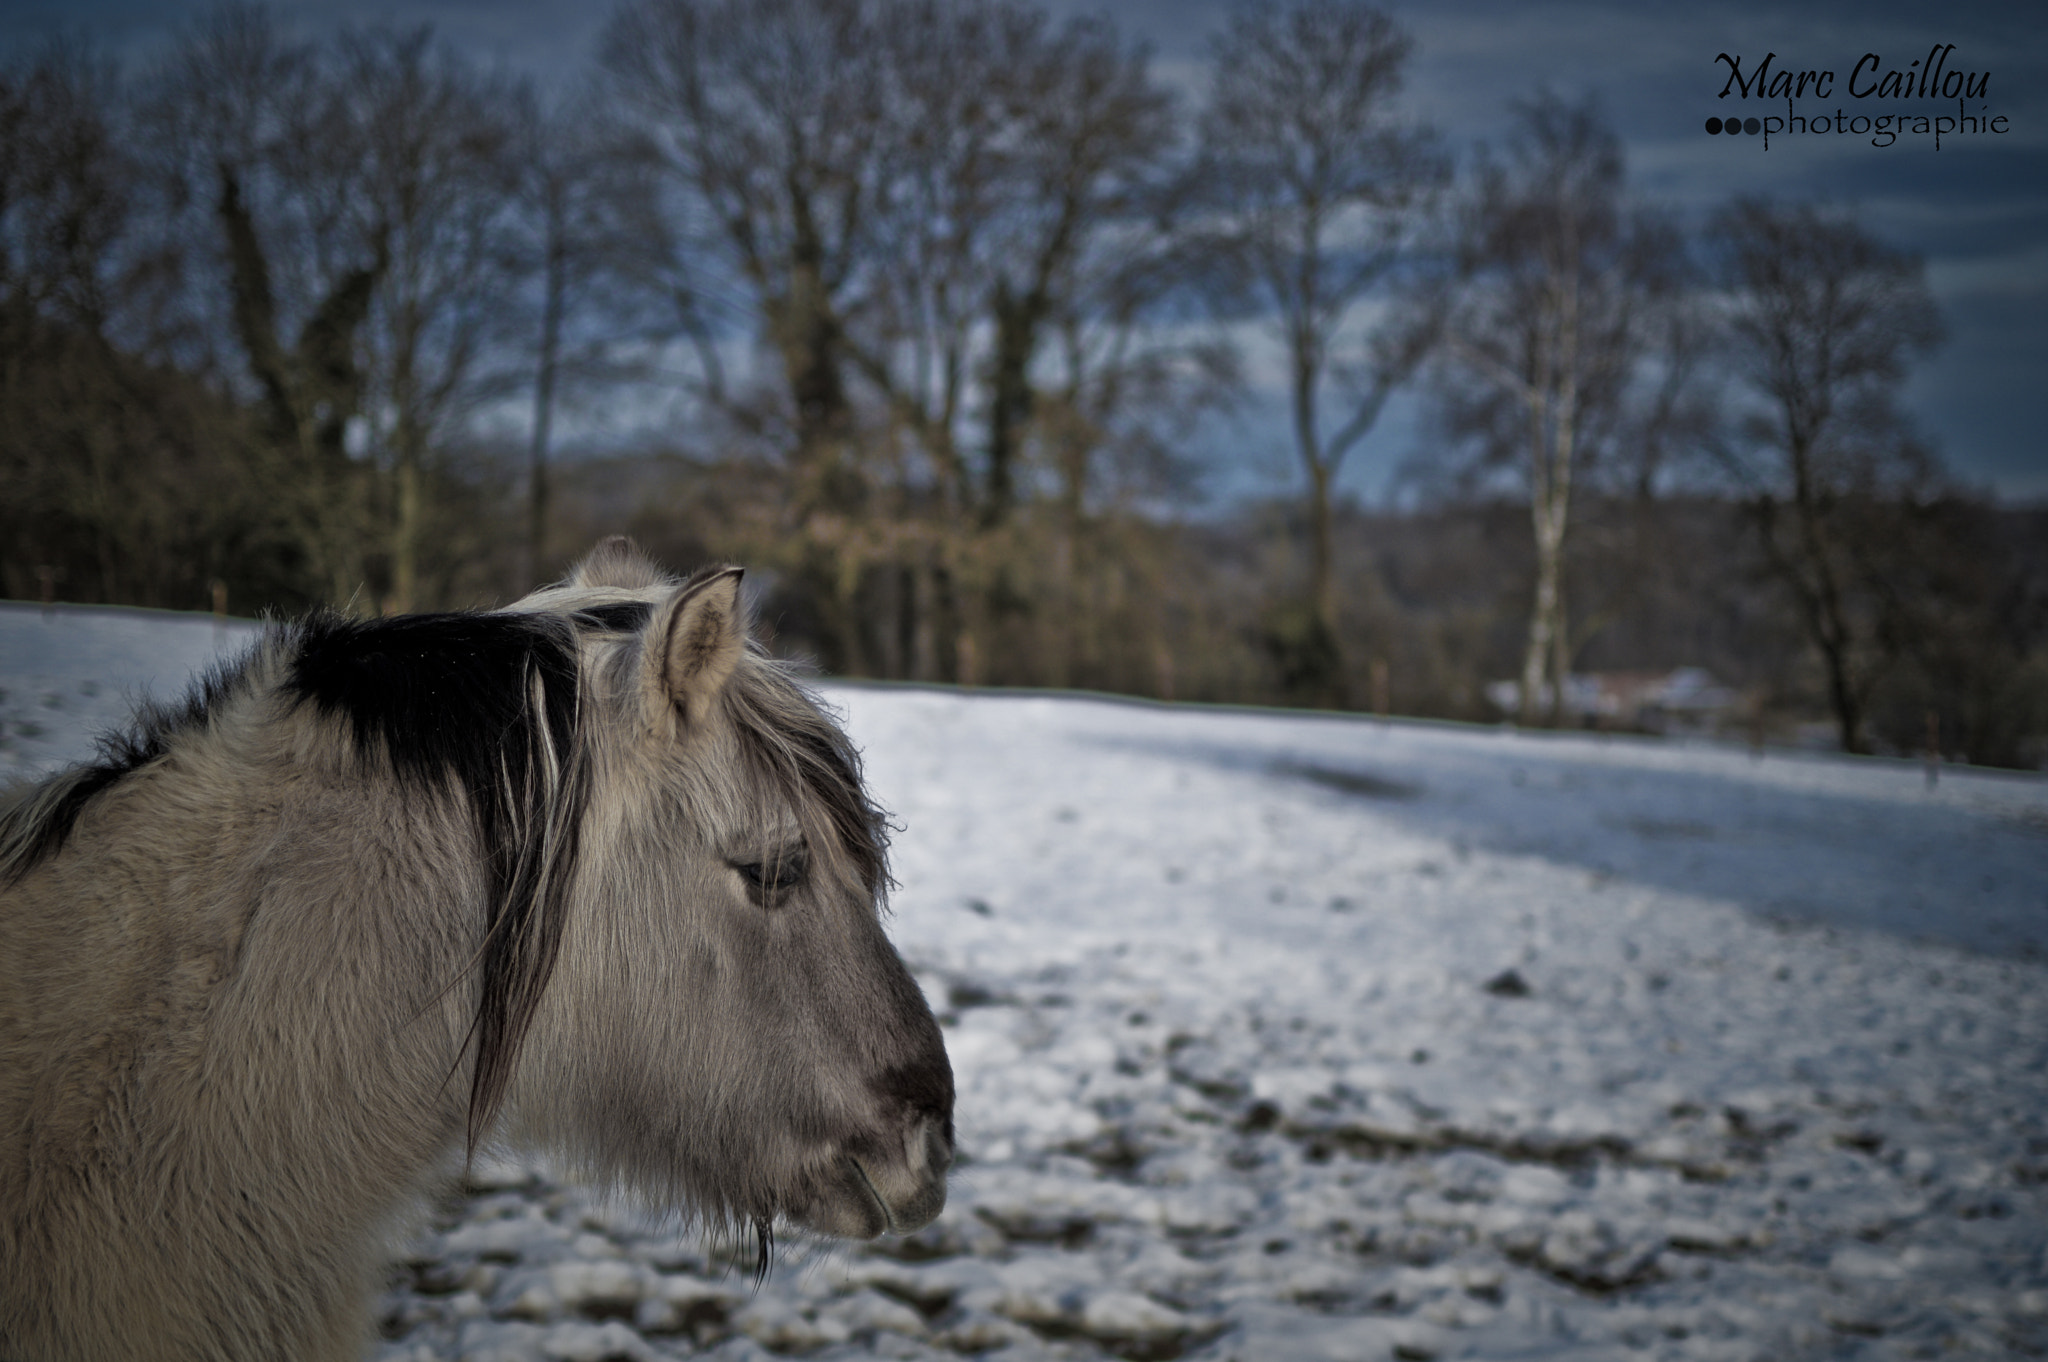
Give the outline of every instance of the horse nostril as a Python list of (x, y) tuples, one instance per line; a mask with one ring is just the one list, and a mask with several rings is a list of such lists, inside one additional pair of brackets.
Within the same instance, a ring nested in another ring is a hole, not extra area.
[(953, 1160), (953, 1143), (950, 1131), (945, 1124), (927, 1121), (924, 1134), (924, 1152), (927, 1165), (935, 1176), (943, 1176)]

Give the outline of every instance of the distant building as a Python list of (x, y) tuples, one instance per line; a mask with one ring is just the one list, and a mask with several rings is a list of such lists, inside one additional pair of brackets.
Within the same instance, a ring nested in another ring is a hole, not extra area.
[[(1743, 700), (1741, 693), (1726, 685), (1703, 668), (1687, 666), (1664, 672), (1606, 672), (1569, 675), (1564, 684), (1563, 717), (1585, 726), (1655, 732), (1702, 732), (1718, 730), (1736, 717)], [(1510, 718), (1520, 713), (1520, 683), (1512, 680), (1490, 682), (1484, 690), (1490, 702)], [(1547, 687), (1539, 699), (1539, 712), (1548, 712), (1551, 700)]]

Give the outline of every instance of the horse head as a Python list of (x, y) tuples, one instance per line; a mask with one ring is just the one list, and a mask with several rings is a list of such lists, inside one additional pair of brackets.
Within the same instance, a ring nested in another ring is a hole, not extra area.
[(590, 783), (554, 973), (537, 1004), (506, 1099), (514, 1129), (656, 1199), (729, 1225), (785, 1220), (827, 1234), (860, 1238), (921, 1228), (941, 1211), (952, 1150), (953, 1080), (939, 1029), (920, 990), (883, 932), (887, 826), (861, 783), (858, 754), (821, 705), (748, 638), (738, 569), (713, 570), (679, 583), (619, 539), (600, 547), (565, 583), (509, 607), (566, 616), (578, 630), (582, 745)]

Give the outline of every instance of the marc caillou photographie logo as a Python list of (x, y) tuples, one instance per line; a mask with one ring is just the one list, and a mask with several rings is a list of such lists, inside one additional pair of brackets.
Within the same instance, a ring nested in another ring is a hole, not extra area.
[[(1704, 120), (1707, 134), (1722, 136), (1758, 136), (1767, 151), (1773, 138), (1856, 137), (1882, 148), (1928, 139), (1938, 152), (1947, 140), (2006, 135), (2011, 121), (1991, 108), (1991, 70), (1973, 70), (1955, 59), (1956, 44), (1939, 43), (1901, 68), (1874, 51), (1861, 54), (1840, 83), (1835, 69), (1780, 64), (1776, 51), (1747, 67), (1742, 54), (1718, 53), (1713, 62), (1726, 73), (1716, 99), (1742, 101), (1734, 111), (1719, 113)], [(1757, 101), (1759, 112), (1746, 112), (1751, 100)]]

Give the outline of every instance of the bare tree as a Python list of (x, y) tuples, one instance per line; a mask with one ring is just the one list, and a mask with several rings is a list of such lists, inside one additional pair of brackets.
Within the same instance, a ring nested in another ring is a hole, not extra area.
[(1087, 352), (1075, 347), (1076, 328), (1092, 315), (1125, 326), (1164, 290), (1157, 263), (1162, 236), (1157, 209), (1176, 144), (1173, 101), (1152, 79), (1143, 51), (1127, 46), (1105, 21), (1076, 21), (1029, 52), (1016, 54), (1012, 115), (1016, 145), (1011, 222), (991, 272), (994, 277), (987, 304), (992, 339), (984, 365), (985, 487), (982, 520), (1000, 524), (1017, 495), (1023, 440), (1036, 414), (1039, 386), (1032, 375), (1056, 326), (1063, 329), (1064, 391), (1073, 392)]
[[(526, 476), (525, 533), (518, 578), (523, 591), (541, 583), (548, 563), (549, 463), (556, 415), (566, 380), (611, 372), (600, 356), (616, 332), (622, 339), (650, 309), (632, 295), (645, 249), (626, 249), (627, 236), (640, 222), (621, 222), (638, 196), (624, 191), (633, 171), (630, 141), (593, 88), (583, 85), (550, 102), (527, 90), (520, 93), (516, 157), (520, 171), (521, 265), (534, 291), (532, 405)], [(600, 312), (614, 313), (595, 326), (596, 316)], [(606, 287), (615, 279), (627, 286), (616, 290)], [(667, 235), (656, 229), (657, 250)]]
[[(1012, 620), (1013, 651), (1042, 661), (1023, 676), (1041, 685), (1100, 684), (1133, 649), (1149, 659), (1150, 694), (1173, 695), (1177, 688), (1166, 601), (1179, 589), (1200, 590), (1173, 577), (1179, 570), (1173, 509), (1199, 498), (1199, 479), (1185, 445), (1201, 424), (1242, 392), (1238, 350), (1204, 313), (1202, 287), (1211, 264), (1203, 210), (1177, 139), (1129, 143), (1073, 219), (1074, 237), (1067, 260), (1046, 274), (1048, 312), (1031, 342), (1031, 363), (1017, 371), (1019, 491), (1036, 495), (1010, 522), (1014, 557), (1028, 558), (1034, 571), (1033, 600), (1047, 604), (1040, 621)], [(999, 321), (990, 355), (985, 400), (992, 410), (1001, 399), (1006, 351)], [(1118, 122), (1115, 103), (1067, 96), (1050, 107), (1077, 111), (1082, 129), (1092, 108)], [(1050, 184), (1032, 198), (1042, 206), (1063, 202)], [(999, 287), (997, 316), (1015, 301)], [(1086, 163), (1052, 159), (1047, 168)]]
[(885, 36), (874, 6), (861, 0), (780, 0), (764, 5), (722, 0), (644, 0), (618, 11), (606, 33), (603, 62), (629, 107), (642, 116), (663, 160), (701, 206), (781, 367), (790, 406), (786, 414), (807, 506), (841, 508), (857, 490), (845, 460), (854, 418), (842, 332), (866, 285), (864, 244), (882, 173), (879, 143), (887, 88), (881, 72)]
[[(874, 224), (878, 279), (874, 303), (848, 329), (849, 348), (861, 374), (922, 456), (942, 516), (923, 531), (939, 654), (952, 675), (969, 676), (989, 631), (1024, 608), (1016, 576), (1034, 571), (1035, 537), (1012, 521), (1045, 468), (1039, 402), (1056, 337), (1110, 302), (1105, 270), (1112, 258), (1140, 254), (1112, 243), (1157, 236), (1149, 211), (1174, 143), (1170, 100), (1150, 78), (1145, 57), (1101, 21), (1076, 21), (1054, 30), (1035, 9), (985, 0), (967, 5), (912, 4), (893, 12), (891, 60), (898, 100), (889, 138), (891, 174)], [(1064, 465), (1090, 446), (1069, 423), (1061, 448)], [(1062, 350), (1070, 388), (1090, 351), (1069, 345)]]
[(391, 610), (408, 611), (423, 605), (420, 554), (427, 524), (429, 463), (477, 402), (522, 385), (517, 366), (505, 360), (520, 322), (515, 286), (521, 264), (517, 231), (522, 168), (517, 159), (521, 87), (485, 72), (420, 28), (345, 31), (339, 42), (339, 82), (363, 161), (358, 222), (388, 256), (388, 266), (374, 292), (366, 335), (372, 357), (372, 439), (389, 457), (393, 482)]
[[(1026, 552), (1008, 524), (1034, 494), (1041, 394), (1058, 330), (1095, 305), (1080, 294), (1101, 284), (1105, 238), (1153, 230), (1142, 200), (1173, 142), (1170, 102), (1152, 82), (1144, 56), (1095, 20), (1052, 26), (1040, 11), (1012, 0), (786, 0), (765, 10), (683, 0), (646, 0), (615, 19), (605, 58), (616, 89), (640, 119), (669, 184), (650, 181), (638, 265), (701, 356), (700, 392), (740, 425), (775, 435), (755, 395), (727, 382), (721, 343), (753, 332), (775, 358), (796, 541), (807, 559), (797, 569), (829, 609), (829, 661), (949, 676), (975, 675), (983, 620), (1019, 593), (998, 581)], [(892, 613), (898, 627), (876, 633), (874, 621)]]
[(301, 41), (284, 36), (260, 6), (228, 4), (205, 15), (157, 72), (151, 105), (157, 148), (198, 267), (189, 274), (194, 305), (228, 370), (245, 373), (244, 389), (261, 410), (276, 456), (270, 478), (332, 600), (360, 600), (367, 585), (388, 609), (413, 609), (427, 603), (420, 567), (437, 477), (464, 418), (481, 398), (509, 391), (515, 379), (507, 356), (519, 315), (514, 227), (519, 168), (513, 155), (519, 87), (482, 72), (423, 28), (345, 30), (333, 40)]
[(166, 537), (164, 520), (182, 498), (166, 503), (150, 451), (134, 446), (161, 442), (143, 369), (118, 352), (117, 339), (135, 310), (136, 261), (141, 245), (138, 165), (125, 150), (116, 68), (81, 46), (56, 43), (0, 73), (0, 477), (7, 489), (3, 524), (13, 570), (24, 550), (36, 557), (31, 570), (77, 572), (72, 589), (113, 599), (145, 586), (140, 574)]
[(285, 38), (261, 7), (228, 4), (205, 14), (153, 74), (146, 99), (147, 140), (164, 181), (171, 222), (185, 249), (184, 279), (196, 332), (193, 361), (230, 379), (230, 389), (252, 400), (272, 456), (259, 468), (265, 494), (284, 514), (315, 578), (332, 601), (349, 601), (365, 582), (374, 515), (374, 479), (345, 446), (367, 402), (362, 333), (372, 296), (388, 264), (382, 225), (358, 220), (361, 158), (336, 86), (314, 45)]
[(1887, 525), (1886, 507), (1912, 503), (1937, 490), (1932, 462), (1891, 400), (1911, 354), (1930, 350), (1941, 339), (1940, 321), (1918, 257), (1883, 245), (1843, 216), (1746, 197), (1723, 208), (1710, 226), (1727, 300), (1728, 359), (1753, 401), (1737, 422), (1726, 460), (1749, 499), (1768, 568), (1788, 593), (1808, 641), (1820, 655), (1841, 745), (1847, 751), (1865, 751), (1866, 703), (1888, 652), (1878, 634), (1883, 577), (1870, 566), (1898, 531)]
[(195, 263), (166, 180), (155, 163), (157, 110), (138, 101), (139, 86), (118, 65), (80, 44), (52, 45), (0, 70), (0, 486), (0, 573), (12, 591), (33, 593), (40, 577), (77, 599), (192, 606), (205, 602), (215, 579), (231, 584), (237, 602), (258, 593), (294, 605), (308, 598), (299, 549), (269, 493), (263, 444), (238, 403), (206, 373), (184, 281)]
[(1516, 126), (1500, 157), (1481, 155), (1473, 189), (1461, 207), (1456, 284), (1443, 325), (1444, 348), (1438, 387), (1451, 433), (1476, 448), (1480, 470), (1510, 467), (1529, 500), (1535, 551), (1535, 578), (1519, 684), (1521, 718), (1536, 722), (1546, 695), (1556, 714), (1574, 650), (1565, 584), (1575, 482), (1602, 454), (1614, 454), (1634, 390), (1643, 382), (1656, 340), (1684, 335), (1665, 326), (1661, 308), (1681, 278), (1679, 242), (1668, 226), (1649, 214), (1628, 212), (1622, 201), (1623, 165), (1620, 144), (1590, 101), (1571, 105), (1547, 93), (1516, 108)]
[(1310, 688), (1341, 702), (1331, 530), (1332, 490), (1346, 457), (1372, 429), (1392, 391), (1407, 378), (1420, 358), (1426, 333), (1404, 326), (1374, 325), (1363, 306), (1393, 282), (1446, 168), (1430, 133), (1400, 122), (1393, 107), (1414, 42), (1384, 12), (1355, 0), (1249, 1), (1236, 7), (1213, 46), (1214, 84), (1202, 121), (1200, 174), (1221, 224), (1217, 237), (1238, 293), (1273, 321), (1286, 350), (1293, 443), (1307, 481), (1309, 635), (1303, 652), (1324, 659)]
[(603, 63), (626, 107), (640, 119), (658, 163), (668, 171), (744, 304), (741, 325), (767, 347), (779, 371), (774, 400), (763, 407), (736, 391), (712, 389), (726, 415), (769, 436), (788, 472), (793, 567), (822, 610), (828, 663), (860, 670), (865, 660), (854, 596), (861, 575), (850, 539), (870, 489), (859, 453), (845, 329), (872, 289), (874, 262), (866, 244), (886, 171), (882, 139), (887, 120), (886, 27), (873, 0), (639, 0), (614, 14), (603, 47)]
[(894, 495), (871, 508), (854, 539), (865, 558), (899, 577), (892, 606), (909, 647), (904, 669), (972, 682), (982, 673), (995, 579), (1007, 569), (991, 535), (1009, 509), (1017, 431), (1013, 404), (986, 402), (990, 445), (977, 449), (972, 420), (987, 350), (983, 324), (1005, 298), (1000, 279), (1011, 257), (1031, 255), (1022, 173), (1030, 155), (1028, 86), (1043, 66), (1048, 45), (1044, 14), (1003, 0), (956, 4), (906, 0), (880, 7), (889, 95), (877, 142), (883, 170), (869, 216), (868, 260), (873, 282), (864, 307), (850, 318), (843, 338), (856, 375), (887, 418), (875, 448)]

